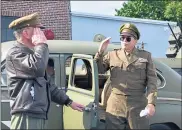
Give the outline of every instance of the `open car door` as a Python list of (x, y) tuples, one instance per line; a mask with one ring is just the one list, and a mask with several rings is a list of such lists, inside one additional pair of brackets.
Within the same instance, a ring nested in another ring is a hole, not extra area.
[[(64, 129), (87, 129), (96, 128), (97, 123), (98, 119), (97, 108), (99, 100), (99, 96), (98, 77), (98, 72), (97, 65), (92, 56), (89, 55), (77, 54), (72, 55), (71, 64), (69, 75), (68, 86), (66, 94), (74, 101), (83, 105), (87, 107), (81, 112), (74, 110), (70, 107), (64, 106), (63, 111), (63, 125)], [(79, 63), (80, 59), (83, 62), (85, 66), (80, 68)]]

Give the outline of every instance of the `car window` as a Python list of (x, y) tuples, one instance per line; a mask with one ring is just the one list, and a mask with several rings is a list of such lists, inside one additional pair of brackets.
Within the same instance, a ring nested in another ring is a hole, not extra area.
[[(84, 89), (91, 91), (92, 87), (92, 78), (91, 67), (90, 63), (86, 60), (82, 59), (75, 59), (74, 64), (74, 70), (72, 80), (72, 86), (79, 88)], [(71, 69), (72, 69), (70, 65), (71, 59), (71, 57), (70, 57), (66, 60), (65, 64), (66, 70), (66, 82), (68, 86), (69, 74), (71, 73)]]
[(179, 74), (182, 76), (182, 68), (171, 68), (174, 70)]
[(3, 69), (1, 73), (1, 85), (2, 87), (6, 87), (7, 85), (7, 80), (6, 69)]
[(4, 68), (1, 72), (1, 100), (9, 100), (10, 98), (9, 97), (7, 85), (7, 80), (6, 69)]
[[(78, 59), (75, 68), (76, 66), (75, 75), (86, 75), (87, 74), (87, 70), (85, 64), (82, 59)], [(69, 64), (68, 61), (72, 62), (68, 59), (66, 61), (66, 75), (68, 76), (71, 71), (71, 69), (70, 65), (67, 64)]]
[(54, 66), (55, 62), (54, 60), (51, 56), (50, 58), (49, 56), (48, 63), (46, 70), (47, 73), (50, 77), (50, 82), (51, 84), (55, 84), (55, 73), (56, 75), (55, 68), (55, 64)]

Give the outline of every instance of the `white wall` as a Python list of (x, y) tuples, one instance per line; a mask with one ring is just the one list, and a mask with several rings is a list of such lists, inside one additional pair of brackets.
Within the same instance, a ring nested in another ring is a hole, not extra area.
[[(141, 39), (140, 37), (139, 43), (143, 42), (147, 44), (145, 44), (145, 49), (151, 52), (152, 52), (153, 57), (166, 57), (165, 54), (166, 50), (168, 46), (168, 40), (169, 36), (171, 33), (169, 27), (168, 29), (167, 21), (163, 21), (151, 20), (143, 19), (131, 18), (114, 16), (98, 15), (86, 13), (73, 12), (71, 13), (72, 17), (72, 40), (93, 41), (94, 36), (97, 34), (102, 34), (106, 36), (111, 36), (112, 38), (112, 42), (120, 43), (119, 38), (119, 28), (123, 23), (130, 22), (134, 23), (138, 28), (141, 34)], [(177, 22), (169, 22), (172, 27), (176, 26)]]

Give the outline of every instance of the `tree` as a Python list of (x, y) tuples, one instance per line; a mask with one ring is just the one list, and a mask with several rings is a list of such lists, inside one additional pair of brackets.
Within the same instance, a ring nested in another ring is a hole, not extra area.
[(166, 8), (164, 16), (171, 21), (175, 21), (180, 20), (178, 21), (182, 22), (182, 2), (180, 1), (173, 1), (167, 5)]
[(181, 9), (182, 5), (180, 0), (176, 1), (162, 0), (153, 0), (155, 1), (149, 0), (131, 0), (126, 3), (124, 3), (122, 8), (118, 10), (116, 9), (115, 8), (116, 14), (116, 16), (121, 16), (137, 18), (148, 19), (159, 20), (163, 20), (176, 21), (174, 17), (174, 15), (171, 10), (171, 8), (173, 8), (179, 13), (177, 13), (178, 15), (177, 16), (181, 18), (182, 14), (182, 7)]

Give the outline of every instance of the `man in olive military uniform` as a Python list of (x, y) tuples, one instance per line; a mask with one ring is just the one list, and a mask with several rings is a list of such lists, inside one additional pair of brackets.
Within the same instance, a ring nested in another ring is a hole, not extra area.
[[(120, 27), (120, 33), (121, 49), (117, 49), (107, 53), (104, 57), (103, 54), (106, 49), (109, 42), (110, 38), (105, 39), (101, 44), (99, 49), (95, 56), (95, 59), (98, 65), (99, 73), (103, 73), (110, 69), (110, 82), (112, 90), (107, 102), (106, 113), (106, 129), (149, 129), (149, 122), (148, 117), (153, 116), (155, 112), (156, 97), (157, 89), (156, 85), (157, 83), (157, 79), (155, 67), (151, 57), (151, 53), (143, 50), (138, 50), (135, 46), (140, 37), (140, 33), (135, 25), (130, 23), (126, 23)], [(143, 109), (147, 108), (148, 112), (147, 116), (140, 117), (140, 113)]]
[(12, 48), (8, 52), (6, 58), (7, 81), (9, 90), (11, 111), (11, 129), (44, 129), (45, 125), (45, 120), (49, 117), (47, 117), (50, 105), (50, 100), (58, 104), (70, 106), (72, 109), (80, 111), (85, 107), (83, 105), (74, 102), (61, 90), (56, 86), (48, 82), (49, 81), (46, 73), (45, 73), (49, 56), (49, 52), (46, 38), (44, 34), (40, 29), (42, 26), (39, 21), (39, 17), (38, 13), (34, 13), (29, 15), (19, 18), (15, 20), (10, 23), (9, 28), (14, 29), (14, 34), (17, 40)]

